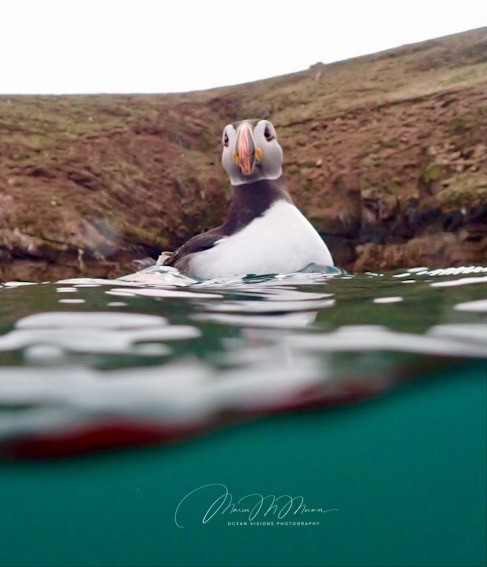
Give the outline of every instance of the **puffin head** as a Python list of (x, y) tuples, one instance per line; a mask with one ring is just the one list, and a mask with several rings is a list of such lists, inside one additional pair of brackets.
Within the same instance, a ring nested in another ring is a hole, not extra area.
[(244, 120), (233, 124), (228, 124), (223, 131), (222, 142), (223, 146), (222, 159), (222, 164), (234, 186), (245, 184), (264, 179), (278, 179), (282, 174), (283, 151), (277, 140), (276, 130), (269, 120)]

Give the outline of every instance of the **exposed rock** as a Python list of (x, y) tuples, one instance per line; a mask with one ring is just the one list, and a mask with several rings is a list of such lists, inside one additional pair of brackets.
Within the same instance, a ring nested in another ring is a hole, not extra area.
[(344, 173), (337, 176), (331, 182), (331, 192), (334, 197), (327, 202), (316, 202), (310, 208), (308, 215), (312, 223), (314, 224), (318, 231), (326, 235), (342, 235), (350, 238), (358, 235), (362, 221), (362, 198), (359, 183), (359, 176), (355, 173)]

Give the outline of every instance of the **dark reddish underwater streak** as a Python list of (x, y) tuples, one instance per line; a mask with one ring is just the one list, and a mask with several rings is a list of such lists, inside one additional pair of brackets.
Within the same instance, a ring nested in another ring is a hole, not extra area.
[[(186, 440), (214, 427), (213, 420), (203, 423), (195, 423), (183, 425), (175, 425), (121, 418), (114, 420), (76, 427), (69, 430), (49, 434), (35, 435), (0, 444), (0, 453), (5, 457), (12, 459), (40, 459), (72, 456), (91, 452), (117, 448), (163, 444), (172, 444)], [(233, 423), (272, 414), (282, 414), (292, 412), (355, 404), (375, 396), (385, 391), (390, 386), (380, 382), (375, 385), (349, 384), (346, 389), (336, 393), (326, 392), (324, 387), (309, 388), (287, 400), (274, 404), (269, 403), (265, 408), (230, 411), (224, 412)]]

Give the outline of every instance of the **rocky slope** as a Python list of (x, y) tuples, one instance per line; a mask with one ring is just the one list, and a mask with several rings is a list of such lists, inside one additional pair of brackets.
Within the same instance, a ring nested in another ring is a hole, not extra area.
[(339, 265), (353, 271), (393, 269), (408, 266), (447, 266), (487, 262), (487, 117), (485, 85), (487, 50), (487, 27), (330, 65), (315, 64), (307, 71), (244, 85), (179, 95), (19, 96), (0, 96), (0, 281), (8, 279), (40, 280), (82, 275), (117, 276), (132, 270), (131, 260), (176, 247), (191, 236), (218, 224), (223, 219), (230, 195), (227, 180), (219, 162), (221, 130), (226, 123), (246, 117), (267, 117), (276, 125), (285, 154), (285, 172), (295, 200), (327, 241)]

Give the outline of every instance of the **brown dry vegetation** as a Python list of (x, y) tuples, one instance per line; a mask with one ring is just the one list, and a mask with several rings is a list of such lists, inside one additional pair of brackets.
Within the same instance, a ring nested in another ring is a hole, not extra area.
[(0, 96), (0, 280), (15, 278), (37, 280), (80, 275), (115, 276), (134, 270), (130, 260), (176, 247), (191, 236), (218, 224), (224, 216), (231, 193), (220, 163), (220, 134), (225, 123), (247, 117), (268, 117), (276, 126), (285, 154), (285, 173), (294, 199), (326, 239), (339, 265), (352, 270), (383, 270), (415, 265), (444, 266), (487, 262), (487, 119), (485, 86), (487, 46), (487, 28), (480, 29), (329, 65), (315, 65), (306, 71), (244, 85), (178, 95)]

